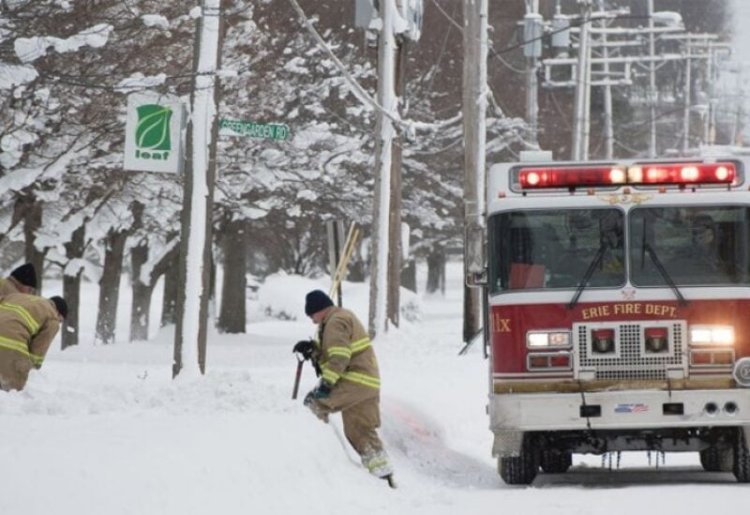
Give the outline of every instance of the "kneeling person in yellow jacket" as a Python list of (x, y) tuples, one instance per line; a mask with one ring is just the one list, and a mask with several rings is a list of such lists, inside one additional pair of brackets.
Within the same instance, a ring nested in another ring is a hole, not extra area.
[(58, 296), (48, 298), (22, 293), (13, 293), (0, 298), (0, 390), (23, 390), (31, 368), (40, 368), (52, 341), (59, 330), (60, 324), (67, 314), (67, 305), (64, 299)]
[(379, 393), (380, 383), (378, 366), (374, 351), (367, 334), (361, 323), (351, 311), (335, 306), (329, 296), (320, 290), (314, 290), (306, 295), (305, 313), (319, 326), (316, 342), (302, 341), (295, 344), (294, 351), (311, 357), (322, 377), (318, 386), (307, 395), (304, 402), (322, 421), (327, 422), (329, 413), (341, 411), (345, 436), (360, 456), (363, 464), (369, 472), (387, 481), (393, 487), (392, 470), (386, 453), (376, 430), (380, 426)]

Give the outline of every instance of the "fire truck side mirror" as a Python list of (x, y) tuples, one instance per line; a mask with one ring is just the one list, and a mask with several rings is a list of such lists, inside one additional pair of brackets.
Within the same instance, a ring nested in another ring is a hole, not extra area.
[(488, 284), (488, 277), (487, 270), (486, 269), (476, 272), (468, 272), (466, 275), (466, 285), (469, 287), (486, 287)]

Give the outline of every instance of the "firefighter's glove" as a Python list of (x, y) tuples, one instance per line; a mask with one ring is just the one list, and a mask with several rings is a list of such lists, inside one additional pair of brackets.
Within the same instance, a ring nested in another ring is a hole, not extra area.
[(312, 398), (316, 400), (326, 399), (330, 396), (331, 390), (329, 385), (325, 382), (321, 380), (317, 386), (311, 391)]
[(293, 352), (301, 354), (304, 359), (308, 360), (312, 357), (314, 346), (313, 340), (303, 340), (296, 343), (293, 348)]
[(323, 405), (319, 403), (314, 396), (318, 388), (315, 388), (307, 394), (304, 400), (304, 405), (319, 419), (325, 423), (329, 423), (328, 411)]

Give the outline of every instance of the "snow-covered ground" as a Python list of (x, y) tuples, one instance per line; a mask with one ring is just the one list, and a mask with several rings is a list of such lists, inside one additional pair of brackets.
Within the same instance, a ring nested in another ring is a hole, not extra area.
[[(329, 426), (318, 421), (301, 405), (301, 398), (315, 384), (314, 372), (306, 365), (298, 401), (291, 400), (296, 360), (290, 350), (295, 341), (312, 336), (315, 327), (308, 320), (284, 321), (264, 319), (261, 304), (301, 313), (305, 293), (317, 284), (301, 278), (276, 278), (250, 304), (252, 315), (247, 335), (210, 334), (206, 376), (171, 380), (172, 330), (157, 331), (148, 342), (127, 343), (128, 292), (124, 292), (116, 345), (93, 346), (94, 309), (83, 310), (82, 345), (62, 352), (57, 341), (42, 370), (33, 372), (26, 391), (0, 394), (0, 515), (120, 515), (379, 514), (481, 514), (518, 513), (595, 514), (672, 513), (704, 515), (719, 506), (740, 508), (748, 496), (747, 486), (735, 484), (732, 474), (703, 473), (695, 454), (669, 455), (659, 471), (649, 466), (644, 453), (624, 454), (620, 470), (601, 469), (602, 458), (576, 456), (570, 473), (558, 476), (540, 475), (531, 487), (506, 487), (496, 473), (486, 412), (487, 366), (478, 347), (459, 357), (462, 314), (460, 264), (450, 265), (446, 297), (417, 295), (423, 320), (406, 324), (375, 341), (383, 381), (381, 434), (394, 462), (399, 488), (394, 491), (362, 470), (353, 451), (342, 445), (339, 416)], [(366, 320), (366, 293), (363, 285), (347, 285), (343, 300)], [(86, 285), (84, 302), (96, 304), (96, 286)]]

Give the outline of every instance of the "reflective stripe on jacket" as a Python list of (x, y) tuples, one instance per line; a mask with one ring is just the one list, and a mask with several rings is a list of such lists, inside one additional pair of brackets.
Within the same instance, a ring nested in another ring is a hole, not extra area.
[(318, 335), (317, 360), (320, 366), (323, 380), (331, 386), (336, 385), (340, 379), (366, 387), (378, 389), (380, 385), (379, 372), (376, 358), (367, 333), (357, 318), (351, 311), (335, 306), (322, 322)]

